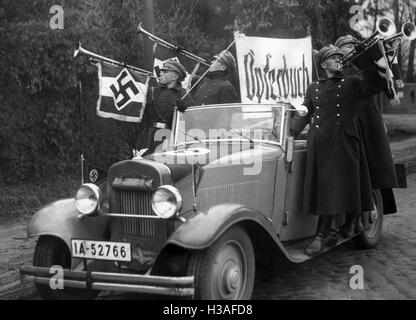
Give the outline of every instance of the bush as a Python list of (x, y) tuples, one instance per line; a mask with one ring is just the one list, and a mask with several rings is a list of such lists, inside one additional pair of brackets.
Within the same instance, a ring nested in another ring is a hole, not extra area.
[[(116, 56), (122, 52), (134, 54), (130, 47), (136, 44), (131, 33), (121, 37), (116, 37), (121, 30), (113, 28), (122, 20), (121, 16), (111, 17), (109, 13), (117, 11), (120, 15), (128, 12), (138, 12), (140, 5), (135, 1), (123, 1), (124, 5), (115, 9), (116, 3), (111, 1), (102, 1), (99, 5), (86, 3), (78, 4), (74, 1), (64, 1), (65, 30), (50, 30), (48, 24), (50, 17), (44, 14), (50, 10), (46, 0), (41, 6), (36, 2), (32, 4), (22, 1), (6, 1), (8, 21), (2, 21), (0, 40), (0, 67), (2, 71), (0, 77), (1, 101), (0, 105), (2, 116), (0, 131), (0, 180), (9, 183), (17, 180), (29, 180), (64, 172), (72, 172), (77, 168), (79, 159), (81, 119), (84, 123), (87, 159), (107, 168), (112, 162), (128, 157), (134, 132), (132, 124), (116, 123), (112, 120), (96, 119), (95, 110), (98, 89), (96, 85), (97, 74), (96, 67), (89, 65), (87, 58), (73, 59), (73, 52), (80, 40), (95, 52)], [(82, 98), (83, 115), (79, 114), (77, 80), (85, 84)], [(103, 50), (99, 48), (102, 44), (106, 44)], [(122, 61), (129, 61), (125, 56)], [(23, 14), (17, 14), (21, 9)]]
[[(95, 110), (98, 89), (96, 67), (89, 64), (86, 57), (73, 59), (73, 53), (79, 42), (90, 51), (141, 67), (144, 63), (144, 38), (138, 35), (136, 29), (143, 16), (143, 0), (121, 0), (81, 1), (69, 0), (49, 1), (3, 0), (0, 6), (0, 110), (0, 181), (9, 182), (38, 179), (49, 175), (75, 171), (79, 164), (79, 156), (81, 152), (81, 127), (83, 131), (84, 154), (87, 160), (100, 166), (106, 168), (116, 161), (129, 158), (138, 133), (137, 125), (96, 117)], [(233, 2), (217, 0), (210, 1), (196, 0), (154, 0), (155, 31), (157, 35), (205, 58), (224, 49), (231, 42), (234, 20), (238, 17), (238, 23), (248, 35), (276, 36), (299, 36), (305, 34), (307, 25), (311, 25), (312, 34), (319, 44), (333, 41), (335, 37), (344, 32), (349, 7), (354, 1), (350, 0), (334, 4), (327, 0), (300, 1), (266, 0), (257, 1), (241, 0)], [(49, 7), (58, 3), (64, 7), (64, 30), (50, 30), (49, 25)], [(77, 81), (82, 81), (82, 113), (78, 103)], [(338, 27), (335, 33), (327, 26), (342, 23), (344, 29)], [(333, 17), (341, 17), (338, 22)]]

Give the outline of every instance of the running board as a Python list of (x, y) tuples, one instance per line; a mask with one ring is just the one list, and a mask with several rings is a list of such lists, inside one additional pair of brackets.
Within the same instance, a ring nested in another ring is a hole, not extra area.
[(349, 238), (343, 238), (339, 237), (336, 244), (332, 246), (326, 247), (319, 253), (311, 255), (307, 255), (305, 252), (305, 248), (312, 242), (315, 236), (308, 238), (287, 246), (283, 243), (287, 251), (287, 254), (292, 258), (291, 260), (296, 263), (300, 263), (309, 260), (330, 250), (350, 240), (361, 233), (356, 233), (353, 237)]

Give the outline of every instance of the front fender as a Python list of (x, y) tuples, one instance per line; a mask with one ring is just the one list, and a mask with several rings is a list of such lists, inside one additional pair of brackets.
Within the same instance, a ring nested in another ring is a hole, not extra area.
[(32, 237), (44, 235), (50, 235), (55, 236), (63, 240), (70, 249), (70, 240), (73, 238), (84, 239), (105, 240), (104, 237), (107, 227), (109, 219), (108, 217), (99, 216), (78, 218), (79, 213), (74, 204), (74, 198), (63, 199), (48, 204), (35, 213), (27, 227), (27, 233), (28, 237)]
[(188, 249), (197, 250), (207, 248), (221, 236), (225, 230), (238, 223), (246, 221), (253, 221), (261, 226), (274, 240), (277, 245), (283, 250), (283, 246), (275, 234), (271, 223), (261, 212), (236, 204), (215, 205), (204, 212), (198, 212), (177, 228), (167, 241), (166, 244), (173, 244)]

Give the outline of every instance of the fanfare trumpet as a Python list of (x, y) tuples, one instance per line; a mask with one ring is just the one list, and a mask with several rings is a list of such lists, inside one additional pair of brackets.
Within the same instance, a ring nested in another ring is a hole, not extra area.
[(90, 60), (96, 60), (104, 62), (108, 64), (130, 69), (137, 72), (144, 74), (148, 76), (154, 77), (154, 75), (149, 71), (140, 68), (125, 64), (125, 63), (102, 56), (92, 52), (85, 49), (81, 46), (81, 43), (79, 43), (79, 47), (74, 52), (74, 58), (75, 58), (81, 53), (91, 57)]
[(403, 39), (412, 40), (416, 39), (416, 27), (413, 23), (409, 22), (406, 22), (402, 25), (401, 32), (395, 34), (383, 40), (384, 45), (386, 49), (386, 53), (397, 50), (400, 46)]
[(390, 37), (383, 40), (384, 49), (387, 57), (388, 57), (391, 68), (395, 82), (399, 90), (399, 94), (403, 94), (401, 89), (405, 86), (403, 81), (402, 76), (398, 62), (397, 55), (399, 49), (402, 43), (403, 39), (412, 40), (416, 39), (416, 27), (412, 22), (407, 22), (402, 25), (401, 32), (397, 33)]
[(341, 59), (341, 64), (343, 68), (351, 64), (352, 62), (365, 53), (376, 44), (379, 40), (387, 38), (392, 36), (396, 32), (396, 28), (393, 21), (386, 17), (384, 17), (377, 20), (376, 25), (376, 31), (371, 35), (356, 46), (356, 48), (347, 54)]
[(198, 63), (207, 67), (210, 67), (210, 63), (209, 65), (206, 60), (183, 49), (178, 46), (176, 46), (162, 39), (157, 37), (151, 33), (144, 29), (140, 23), (137, 29), (140, 32), (148, 36), (150, 40), (151, 40), (165, 47), (166, 48), (176, 52)]

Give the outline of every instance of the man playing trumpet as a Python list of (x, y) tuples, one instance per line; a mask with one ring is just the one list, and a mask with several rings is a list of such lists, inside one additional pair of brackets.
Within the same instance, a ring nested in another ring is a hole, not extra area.
[(320, 252), (337, 241), (337, 232), (345, 214), (349, 215), (354, 222), (365, 211), (371, 211), (373, 207), (370, 177), (357, 123), (358, 101), (363, 98), (372, 95), (383, 90), (385, 82), (379, 76), (376, 70), (364, 70), (365, 79), (355, 75), (345, 76), (341, 71), (340, 60), (343, 56), (339, 48), (332, 45), (322, 47), (317, 56), (317, 66), (324, 75), (319, 80), (310, 84), (305, 95), (304, 105), (308, 110), (307, 117), (296, 117), (292, 123), (291, 134), (297, 136), (309, 121), (310, 127), (308, 135), (306, 168), (303, 199), (303, 211), (307, 214), (314, 214), (320, 216), (317, 235), (313, 241), (305, 250), (308, 255), (313, 255)]
[(171, 129), (170, 127), (172, 122), (174, 107), (177, 106), (180, 112), (184, 112), (190, 105), (192, 101), (190, 96), (186, 96), (186, 90), (182, 87), (181, 82), (185, 79), (186, 71), (180, 62), (174, 59), (168, 59), (160, 69), (161, 72), (157, 87), (150, 87), (148, 91), (146, 107), (143, 120), (141, 124), (141, 133), (138, 142), (138, 150), (147, 149), (146, 154), (152, 153), (155, 149), (162, 141), (154, 141), (155, 134), (158, 129)]
[[(391, 213), (396, 212), (396, 208), (392, 188), (397, 187), (397, 182), (395, 170), (385, 125), (382, 116), (380, 107), (376, 103), (375, 96), (369, 96), (358, 101), (358, 126), (361, 140), (364, 146), (365, 153), (369, 170), (371, 181), (371, 185), (373, 189), (380, 189), (385, 196), (388, 192), (391, 200), (390, 208), (384, 208)], [(350, 35), (346, 35), (338, 38), (335, 43), (340, 49), (344, 56), (354, 50), (359, 43), (357, 39)], [(361, 69), (353, 63), (343, 69), (344, 74), (349, 75), (361, 75)], [(354, 225), (352, 221), (347, 220), (347, 226), (345, 229), (346, 234), (350, 235), (354, 233)], [(363, 221), (365, 226), (367, 225), (368, 214), (366, 213)]]

